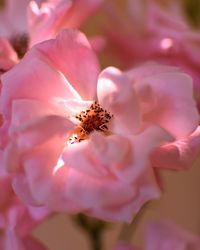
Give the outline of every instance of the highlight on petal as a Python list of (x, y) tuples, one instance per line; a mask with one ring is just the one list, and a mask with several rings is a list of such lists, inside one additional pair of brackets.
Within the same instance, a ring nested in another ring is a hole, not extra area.
[(40, 44), (35, 47), (36, 50), (45, 55), (47, 60), (50, 60), (51, 63), (57, 70), (62, 72), (67, 80), (80, 95), (83, 99), (90, 100), (94, 100), (96, 96), (96, 90), (97, 78), (100, 70), (98, 62), (96, 56), (93, 51), (87, 39), (84, 34), (76, 30), (68, 29), (69, 30), (64, 30), (58, 35), (56, 39), (47, 41)]
[(10, 117), (11, 107), (13, 99), (34, 99), (47, 102), (52, 99), (56, 97), (74, 99), (81, 99), (77, 92), (73, 88), (65, 78), (63, 74), (59, 72), (39, 53), (33, 50), (30, 50), (22, 61), (11, 70), (2, 76), (2, 92), (0, 101), (1, 105), (1, 110), (6, 118)]
[(102, 72), (99, 77), (97, 89), (98, 100), (103, 107), (113, 114), (114, 118), (113, 127), (114, 125), (113, 131), (120, 133), (136, 133), (141, 125), (141, 114), (140, 107), (137, 96), (131, 84), (126, 76), (121, 72), (117, 68), (109, 67)]

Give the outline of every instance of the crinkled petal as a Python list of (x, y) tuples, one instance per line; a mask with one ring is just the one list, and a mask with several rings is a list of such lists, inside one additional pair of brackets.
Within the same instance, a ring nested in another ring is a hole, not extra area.
[(84, 209), (94, 209), (94, 212), (100, 208), (107, 210), (106, 207), (109, 206), (115, 206), (122, 205), (127, 202), (133, 197), (135, 193), (135, 189), (130, 186), (124, 182), (122, 182), (115, 178), (111, 176), (99, 177), (92, 177), (81, 172), (75, 169), (71, 168), (68, 174), (68, 178), (66, 181), (66, 186), (65, 190), (66, 194), (72, 201), (76, 203)]
[(88, 175), (99, 177), (103, 176), (106, 174), (106, 170), (97, 162), (96, 162), (94, 157), (92, 157), (91, 152), (92, 154), (89, 142), (86, 140), (80, 143), (75, 143), (66, 147), (62, 155), (63, 160), (66, 166), (70, 167), (68, 168), (73, 168)]
[(138, 178), (137, 182), (132, 181), (132, 187), (135, 191), (132, 195), (131, 199), (127, 202), (125, 202), (120, 206), (112, 206), (111, 202), (111, 206), (106, 207), (100, 207), (100, 206), (94, 209), (91, 209), (88, 214), (104, 220), (113, 221), (124, 221), (130, 224), (133, 218), (136, 214), (146, 202), (160, 197), (160, 190), (157, 183), (153, 170), (149, 167), (147, 166), (144, 172), (140, 176), (140, 178)]
[(157, 145), (159, 145), (167, 141), (173, 141), (173, 138), (165, 131), (159, 127), (155, 126), (153, 126), (146, 129), (142, 132), (139, 134), (134, 136), (130, 136), (129, 139), (131, 147), (131, 151), (133, 151), (129, 153), (129, 159), (127, 155), (128, 164), (124, 165), (127, 167), (121, 168), (116, 165), (112, 165), (111, 168), (112, 172), (120, 179), (127, 182), (132, 182), (137, 181), (137, 179), (141, 176), (143, 172), (149, 164), (149, 157), (151, 153)]
[(151, 90), (156, 100), (153, 107), (151, 111), (144, 114), (144, 118), (146, 122), (151, 123), (156, 123), (178, 139), (187, 136), (196, 129), (199, 120), (199, 116), (193, 96), (192, 82), (191, 78), (187, 75), (183, 73), (174, 73), (165, 73), (150, 77), (145, 78), (139, 82), (136, 87), (138, 94), (145, 87), (150, 87)]
[(122, 168), (129, 162), (129, 154), (131, 154), (131, 146), (130, 141), (126, 137), (119, 135), (112, 134), (108, 136), (105, 137), (105, 136), (99, 133), (94, 133), (90, 136), (89, 147), (91, 150), (91, 154), (102, 166), (101, 168), (107, 169), (111, 169), (113, 165), (117, 165)]
[(96, 177), (101, 177), (106, 176), (109, 172), (112, 165), (117, 165), (121, 166), (126, 165), (126, 158), (130, 149), (130, 147), (128, 139), (122, 136), (115, 135), (111, 135), (106, 137), (99, 133), (94, 133), (89, 137), (91, 138), (80, 143), (73, 144), (66, 147), (62, 155), (64, 161), (67, 166), (78, 170), (88, 175)]
[(173, 169), (178, 170), (188, 169), (192, 167), (197, 159), (198, 159), (200, 151), (200, 128), (198, 125), (198, 128), (189, 136), (184, 139), (176, 141), (177, 142), (167, 144), (159, 147), (155, 149), (151, 156), (151, 160), (154, 167), (163, 168)]

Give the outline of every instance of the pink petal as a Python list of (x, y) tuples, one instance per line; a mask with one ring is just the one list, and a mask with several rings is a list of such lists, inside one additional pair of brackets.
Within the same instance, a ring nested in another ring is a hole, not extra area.
[(96, 95), (96, 89), (97, 79), (99, 71), (99, 65), (96, 57), (90, 46), (88, 41), (85, 36), (81, 33), (75, 30), (69, 29), (70, 30), (65, 30), (60, 33), (55, 40), (47, 41), (41, 44), (36, 46), (35, 49), (45, 54), (45, 55), (55, 68), (63, 73), (68, 81), (78, 92), (84, 99), (94, 99)]
[(37, 147), (24, 157), (23, 162), (24, 169), (28, 184), (33, 197), (38, 203), (43, 204), (47, 202), (51, 195), (53, 187), (53, 182), (54, 170), (63, 148), (63, 138), (55, 136), (46, 142), (41, 145)]
[(41, 205), (40, 202), (39, 202), (33, 197), (32, 192), (30, 189), (29, 185), (28, 180), (24, 174), (22, 174), (18, 173), (13, 179), (13, 181), (12, 185), (14, 190), (18, 197), (20, 197), (24, 203), (35, 206), (40, 205)]
[(129, 154), (131, 154), (131, 146), (130, 141), (126, 137), (119, 135), (112, 134), (108, 136), (101, 135), (100, 133), (94, 133), (90, 136), (89, 147), (91, 150), (91, 155), (93, 155), (96, 160), (97, 161), (102, 165), (101, 168), (106, 168), (109, 170), (114, 166), (119, 166), (123, 168), (129, 161)]
[(54, 115), (50, 115), (50, 116), (43, 117), (38, 119), (34, 119), (27, 123), (16, 128), (14, 128), (10, 134), (15, 137), (16, 136), (17, 138), (15, 139), (17, 143), (17, 146), (20, 152), (29, 150), (33, 148), (35, 146), (41, 144), (49, 139), (54, 136), (57, 135), (61, 138), (66, 137), (66, 141), (67, 139), (67, 135), (70, 130), (74, 127), (74, 124), (70, 121), (64, 117)]
[(106, 173), (105, 169), (97, 162), (95, 162), (95, 158), (92, 155), (91, 145), (90, 145), (89, 141), (86, 140), (80, 143), (75, 143), (66, 147), (62, 155), (62, 157), (66, 166), (70, 168), (73, 168), (88, 175), (90, 175), (96, 177), (100, 177), (105, 175)]
[(76, 203), (84, 209), (91, 209), (97, 212), (100, 208), (104, 209), (109, 206), (113, 206), (113, 207), (121, 205), (127, 202), (134, 196), (135, 192), (134, 188), (124, 182), (121, 182), (117, 179), (113, 177), (108, 175), (104, 177), (98, 177), (94, 178), (81, 172), (71, 168), (69, 171), (68, 178), (66, 181), (66, 186), (65, 190), (66, 196), (70, 199), (75, 203)]
[(64, 77), (63, 74), (55, 70), (52, 66), (42, 54), (35, 50), (31, 50), (21, 62), (12, 69), (2, 76), (2, 85), (1, 105), (1, 109), (5, 117), (8, 118), (10, 117), (10, 110), (13, 99), (34, 99), (42, 101), (48, 101), (56, 97), (63, 98), (81, 99), (77, 93), (67, 81)]
[(157, 183), (153, 170), (149, 167), (147, 166), (136, 182), (133, 181), (131, 185), (134, 191), (136, 192), (132, 193), (132, 198), (130, 198), (128, 202), (125, 202), (120, 205), (116, 206), (112, 206), (112, 204), (105, 209), (105, 207), (100, 207), (100, 206), (94, 209), (90, 209), (92, 210), (87, 213), (91, 216), (94, 216), (101, 219), (111, 221), (124, 221), (128, 223), (132, 223), (131, 222), (136, 213), (140, 210), (144, 203), (145, 203), (150, 200), (156, 199), (160, 197), (160, 190)]
[(159, 145), (164, 142), (168, 141), (172, 141), (173, 139), (168, 133), (159, 127), (153, 126), (144, 130), (144, 131), (137, 135), (133, 136), (129, 136), (130, 145), (131, 145), (131, 153), (130, 151), (127, 157), (129, 160), (128, 164), (126, 164), (123, 168), (116, 165), (111, 166), (111, 169), (114, 174), (120, 179), (127, 182), (132, 182), (137, 181), (137, 180), (146, 169), (147, 165), (149, 165), (149, 158), (150, 154), (154, 149), (157, 145)]
[(156, 102), (152, 110), (144, 115), (146, 122), (152, 123), (156, 123), (165, 129), (175, 137), (178, 138), (182, 138), (194, 131), (198, 124), (199, 118), (195, 102), (194, 103), (193, 94), (192, 83), (191, 79), (188, 75), (181, 73), (165, 73), (145, 78), (139, 82), (136, 86), (138, 93), (145, 87), (149, 86), (153, 93), (155, 97)]
[(114, 128), (111, 130), (115, 132), (133, 133), (137, 132), (140, 127), (141, 123), (141, 116), (139, 103), (137, 97), (131, 84), (126, 76), (121, 72), (117, 68), (109, 67), (102, 72), (99, 77), (98, 83), (97, 90), (98, 99), (101, 105), (114, 116)]
[(166, 168), (180, 170), (184, 169), (188, 169), (192, 167), (198, 158), (200, 151), (200, 128), (198, 125), (198, 127), (191, 135), (184, 139), (176, 141), (177, 142), (167, 144), (157, 148), (154, 152), (153, 152), (151, 157), (153, 166), (161, 168)]
[(61, 116), (64, 120), (65, 115), (67, 119), (68, 111), (68, 109), (60, 105), (54, 101), (50, 102), (46, 102), (30, 99), (17, 99), (12, 102), (12, 111), (11, 126), (17, 128), (15, 127), (20, 127), (27, 126), (24, 124), (30, 124), (30, 121), (41, 119), (45, 117), (55, 116)]
[(72, 7), (72, 2), (67, 0), (68, 1), (52, 1), (42, 2), (39, 8), (37, 2), (33, 1), (31, 1), (28, 7), (28, 22), (30, 38), (30, 47), (31, 47), (35, 44), (51, 38), (54, 38), (57, 34), (63, 28), (63, 22), (68, 20), (69, 12), (71, 5)]

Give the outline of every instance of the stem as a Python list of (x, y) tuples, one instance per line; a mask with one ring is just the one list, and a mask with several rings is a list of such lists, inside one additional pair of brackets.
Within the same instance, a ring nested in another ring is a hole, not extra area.
[(90, 218), (82, 214), (79, 214), (74, 217), (75, 222), (83, 229), (88, 236), (90, 240), (92, 250), (102, 250), (102, 234), (104, 230), (106, 227), (106, 222), (101, 221), (96, 219)]
[(101, 250), (102, 248), (102, 236), (101, 232), (91, 232), (89, 235), (92, 249), (95, 250)]
[(132, 224), (124, 224), (120, 233), (119, 237), (119, 241), (130, 243), (131, 243), (131, 240), (137, 228), (139, 223), (145, 212), (149, 204), (149, 202), (145, 204), (136, 215), (131, 223)]

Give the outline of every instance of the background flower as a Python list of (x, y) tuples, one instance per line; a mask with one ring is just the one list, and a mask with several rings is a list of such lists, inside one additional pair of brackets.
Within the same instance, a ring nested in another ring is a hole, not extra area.
[[(112, 17), (114, 25), (107, 29), (106, 33), (110, 44), (110, 49), (113, 53), (115, 57), (120, 59), (120, 64), (124, 67), (132, 67), (148, 60), (154, 60), (160, 63), (174, 65), (179, 67), (192, 76), (194, 81), (195, 93), (197, 101), (199, 97), (200, 75), (199, 76), (200, 69), (199, 67), (200, 63), (199, 58), (200, 48), (199, 44), (200, 42), (199, 29), (194, 29), (189, 23), (184, 13), (183, 6), (183, 1), (163, 1), (151, 0), (145, 1), (129, 0), (127, 3), (127, 15), (120, 14), (116, 9), (110, 7), (109, 17)], [(114, 28), (117, 22), (118, 27), (117, 32)]]
[[(93, 1), (89, 0), (85, 1), (75, 0), (72, 1), (68, 0), (35, 0), (37, 1), (23, 0), (18, 1), (12, 0), (6, 0), (2, 6), (0, 6), (0, 35), (4, 38), (8, 39), (14, 49), (17, 53), (20, 59), (26, 52), (26, 51), (36, 43), (55, 37), (60, 30), (67, 27), (76, 28), (80, 27), (87, 18), (100, 7), (102, 0), (95, 0)], [(94, 46), (96, 42), (98, 47), (99, 39), (96, 40), (98, 41), (94, 41)]]

